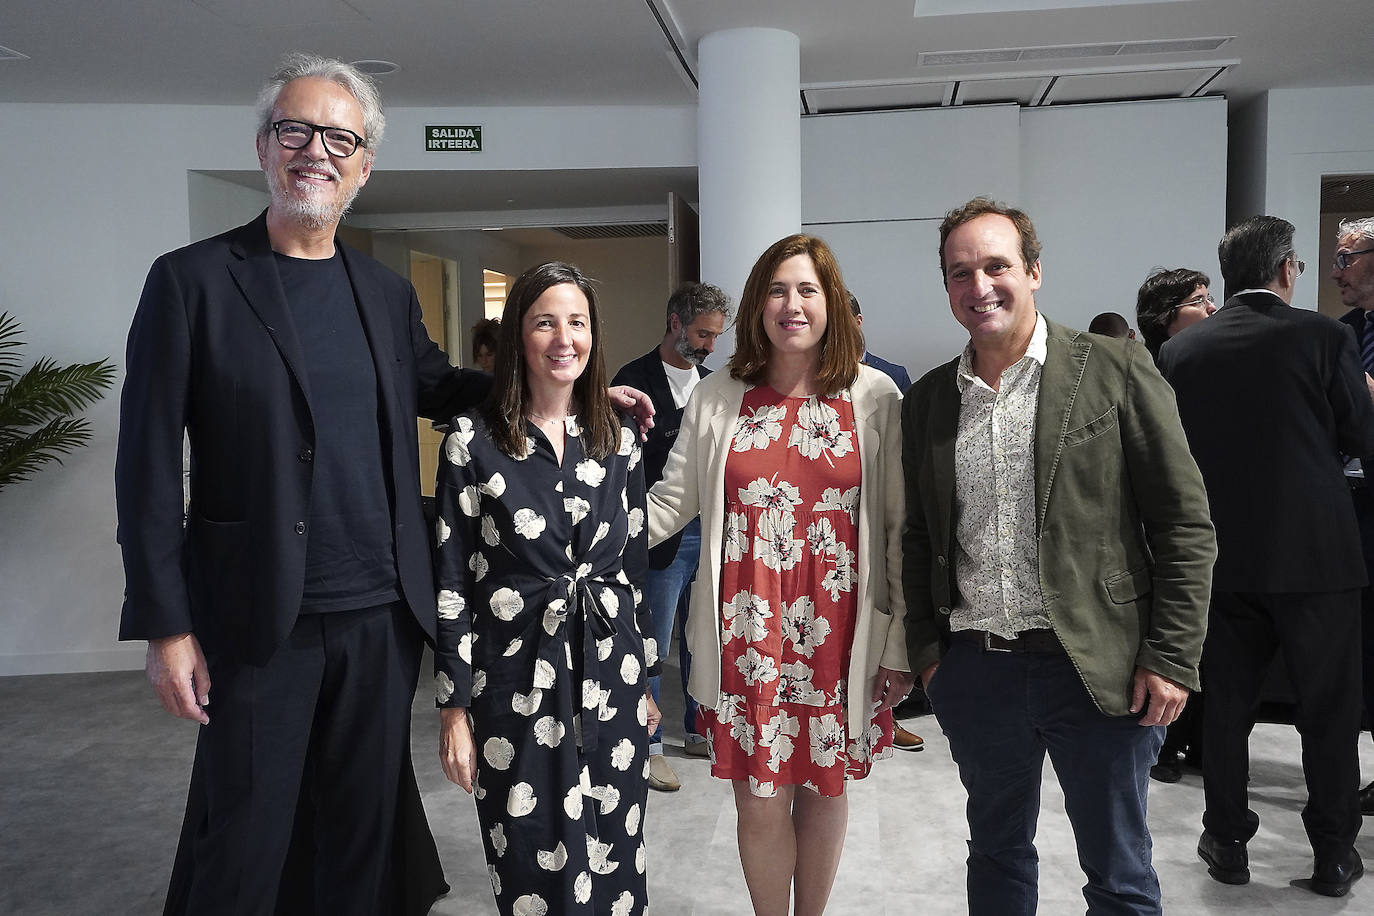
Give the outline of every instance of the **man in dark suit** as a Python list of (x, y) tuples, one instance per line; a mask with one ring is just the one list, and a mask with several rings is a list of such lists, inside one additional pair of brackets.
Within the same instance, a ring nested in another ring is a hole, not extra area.
[(941, 226), (941, 265), (951, 309), (970, 337), (961, 356), (921, 377), (903, 400), (903, 450), (907, 511), (903, 558), (910, 665), (920, 674), (968, 793), (969, 846), (967, 888), (971, 915), (1014, 916), (1036, 912), (1038, 873), (1034, 842), (1044, 758), (1050, 755), (1088, 881), (1083, 890), (1090, 913), (1159, 914), (1162, 902), (1145, 814), (1149, 773), (1168, 726), (1195, 689), (1215, 543), (1202, 480), (1189, 454), (1172, 395), (1143, 346), (1067, 329), (1039, 315), (1033, 293), (1041, 287), (1040, 245), (1027, 214), (980, 197), (949, 213)]
[[(446, 888), (408, 755), (410, 712), (424, 639), (433, 639), (437, 620), (428, 538), (418, 488), (417, 415), (443, 419), (481, 399), (491, 383), (485, 374), (455, 369), (427, 334), (412, 285), (379, 263), (335, 241), (337, 223), (369, 176), (385, 123), (375, 85), (351, 64), (299, 54), (288, 57), (260, 94), (256, 146), (272, 199), (265, 213), (250, 224), (160, 257), (151, 268), (129, 335), (116, 471), (116, 497), (127, 585), (119, 637), (148, 640), (146, 673), (167, 712), (201, 723), (186, 814), (166, 906), (168, 913), (424, 913)], [(183, 435), (190, 443), (190, 505), (183, 503)]]
[[(1368, 378), (1374, 371), (1374, 216), (1344, 221), (1338, 227), (1337, 245), (1330, 276), (1339, 288), (1343, 303), (1352, 309), (1339, 319), (1353, 328), (1368, 384), (1374, 385)], [(1362, 458), (1359, 473), (1349, 472), (1347, 478), (1360, 530), (1367, 575), (1374, 584), (1374, 492), (1369, 489), (1374, 480), (1374, 457)], [(1374, 587), (1366, 586), (1361, 593), (1362, 617), (1363, 694), (1365, 714), (1374, 735)], [(1374, 816), (1374, 781), (1360, 791), (1360, 807), (1363, 815)]]
[[(647, 487), (661, 479), (666, 461), (678, 434), (685, 405), (697, 381), (711, 372), (704, 365), (730, 316), (729, 296), (713, 285), (692, 282), (681, 286), (668, 299), (665, 334), (656, 348), (620, 368), (612, 382), (645, 391), (655, 406), (655, 426), (649, 433), (642, 450)], [(696, 569), (700, 544), (700, 521), (694, 519), (682, 532), (650, 550), (647, 588), (655, 639), (660, 657), (667, 653), (675, 627), (684, 628), (688, 602), (682, 600)], [(706, 744), (696, 727), (696, 703), (686, 691), (691, 655), (682, 639), (679, 654), (684, 706), (685, 751), (692, 756), (706, 756)], [(649, 740), (649, 786), (660, 791), (677, 791), (682, 783), (663, 753), (662, 722)], [(655, 702), (661, 696), (661, 677), (648, 678)]]
[(1174, 389), (1188, 440), (1206, 483), (1219, 548), (1204, 655), (1206, 682), (1204, 781), (1206, 805), (1198, 851), (1214, 880), (1239, 885), (1249, 880), (1246, 844), (1258, 828), (1258, 816), (1248, 808), (1248, 742), (1259, 692), (1274, 652), (1281, 647), (1294, 689), (1309, 799), (1302, 816), (1316, 860), (1310, 889), (1329, 896), (1343, 896), (1364, 869), (1353, 844), (1359, 829), (1357, 743), (1360, 713), (1359, 666), (1359, 589), (1367, 583), (1357, 526), (1338, 454), (1374, 454), (1374, 410), (1351, 333), (1330, 317), (1289, 306), (1303, 265), (1293, 250), (1293, 225), (1281, 219), (1260, 215), (1228, 229), (1219, 246), (1219, 260), (1229, 299), (1211, 318), (1181, 331), (1162, 346), (1159, 367)]

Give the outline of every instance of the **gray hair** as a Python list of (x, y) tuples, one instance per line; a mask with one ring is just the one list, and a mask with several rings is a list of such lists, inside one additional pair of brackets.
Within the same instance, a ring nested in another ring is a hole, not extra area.
[(300, 52), (292, 52), (283, 57), (276, 71), (259, 92), (256, 107), (259, 137), (271, 132), (272, 115), (278, 96), (287, 83), (303, 78), (320, 78), (336, 83), (352, 95), (361, 107), (367, 155), (374, 154), (383, 137), (385, 122), (379, 90), (371, 77), (351, 64), (338, 60)]
[(683, 327), (687, 327), (700, 315), (717, 311), (728, 321), (731, 315), (730, 297), (717, 287), (710, 284), (690, 282), (678, 288), (671, 296), (667, 304), (668, 328), (671, 328), (671, 315), (677, 315)]
[(1343, 220), (1339, 223), (1337, 235), (1338, 239), (1351, 235), (1355, 235), (1369, 241), (1374, 241), (1374, 215), (1357, 219)]

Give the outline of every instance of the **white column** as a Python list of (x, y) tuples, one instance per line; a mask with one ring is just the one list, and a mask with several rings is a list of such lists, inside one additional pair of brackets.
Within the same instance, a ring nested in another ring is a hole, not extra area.
[[(801, 229), (800, 90), (799, 40), (793, 33), (767, 28), (743, 28), (710, 33), (699, 43), (698, 172), (700, 197), (701, 259), (702, 281), (718, 285), (737, 302), (751, 267), (770, 244)], [(734, 345), (728, 341), (718, 352), (729, 353)]]

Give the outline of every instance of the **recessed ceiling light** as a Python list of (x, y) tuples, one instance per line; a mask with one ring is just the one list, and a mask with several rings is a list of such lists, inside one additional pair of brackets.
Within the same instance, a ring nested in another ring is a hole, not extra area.
[(352, 62), (355, 67), (370, 75), (377, 76), (384, 76), (400, 71), (400, 66), (394, 62), (376, 59), (365, 59)]

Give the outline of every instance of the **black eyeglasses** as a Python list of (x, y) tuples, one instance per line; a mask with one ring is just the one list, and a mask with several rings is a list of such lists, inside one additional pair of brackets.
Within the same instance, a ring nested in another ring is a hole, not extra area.
[(1336, 270), (1344, 270), (1348, 268), (1352, 262), (1352, 258), (1362, 254), (1374, 252), (1374, 248), (1366, 248), (1358, 250), (1341, 252), (1337, 252), (1334, 257), (1334, 265)]
[(367, 145), (366, 139), (346, 128), (318, 125), (296, 120), (284, 119), (272, 123), (271, 127), (279, 144), (284, 148), (295, 150), (307, 147), (317, 132), (320, 135), (325, 149), (329, 154), (341, 158), (346, 158), (352, 155), (358, 147)]

